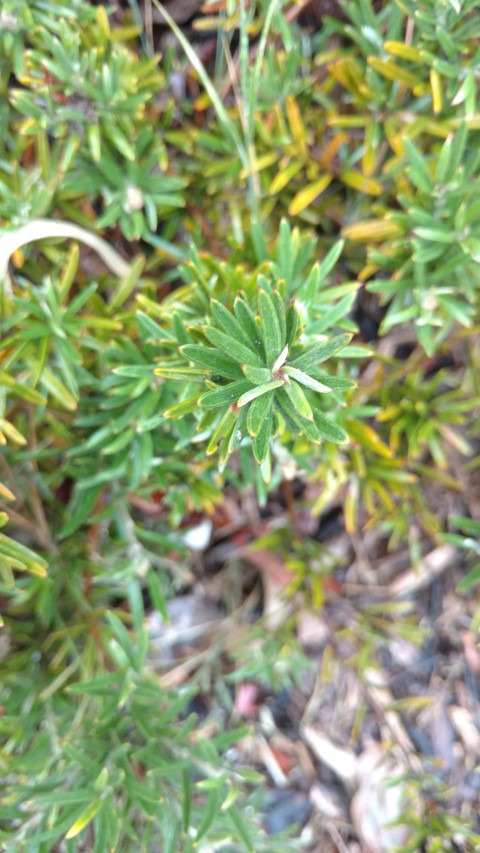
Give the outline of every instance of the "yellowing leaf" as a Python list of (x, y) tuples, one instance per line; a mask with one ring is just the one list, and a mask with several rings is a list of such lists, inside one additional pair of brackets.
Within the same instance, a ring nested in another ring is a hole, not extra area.
[(45, 368), (41, 377), (40, 382), (55, 399), (59, 403), (65, 408), (70, 411), (76, 410), (77, 406), (77, 402), (71, 393), (67, 389), (63, 383), (56, 377), (54, 375), (49, 368)]
[(281, 169), (275, 176), (268, 189), (268, 195), (275, 195), (287, 186), (290, 181), (303, 167), (302, 161), (295, 160), (287, 165), (286, 167)]
[(379, 436), (372, 427), (359, 421), (348, 421), (347, 428), (350, 436), (356, 440), (359, 444), (368, 449), (372, 450), (384, 458), (390, 459), (393, 455), (393, 451), (388, 446), (384, 444)]
[(380, 218), (371, 220), (358, 222), (344, 227), (341, 232), (341, 236), (348, 239), (364, 242), (378, 242), (402, 235), (402, 228), (397, 224), (389, 220)]
[(327, 171), (331, 170), (332, 162), (342, 144), (343, 144), (348, 140), (348, 136), (342, 131), (335, 136), (330, 140), (322, 151), (319, 160), (324, 169)]
[(350, 482), (346, 492), (344, 508), (345, 528), (348, 533), (352, 534), (355, 532), (357, 525), (357, 513), (359, 498), (359, 485), (357, 480), (353, 478)]
[(383, 60), (378, 57), (370, 56), (367, 61), (369, 65), (375, 70), (387, 79), (393, 82), (397, 82), (407, 86), (408, 88), (412, 89), (418, 85), (418, 79), (416, 75), (400, 67), (390, 60)]
[(327, 119), (328, 126), (334, 127), (357, 128), (362, 128), (369, 124), (370, 120), (369, 116), (360, 116), (348, 115), (346, 116), (332, 116)]
[(362, 171), (364, 175), (370, 177), (374, 173), (377, 161), (378, 149), (378, 127), (375, 122), (371, 122), (365, 129), (364, 142), (364, 150), (361, 161)]
[(24, 262), (24, 251), (20, 248), (15, 250), (12, 254), (12, 262), (14, 266), (18, 269), (22, 269)]
[(14, 501), (16, 498), (14, 494), (7, 487), (6, 485), (1, 482), (0, 483), (0, 496), (2, 499), (7, 500)]
[(242, 169), (240, 173), (240, 178), (244, 179), (245, 178), (252, 174), (257, 173), (271, 165), (278, 160), (278, 155), (275, 151), (266, 154), (259, 158), (253, 160), (249, 166)]
[(442, 88), (441, 83), (441, 79), (439, 73), (435, 69), (431, 69), (430, 74), (430, 80), (432, 95), (432, 104), (434, 113), (437, 114), (442, 111), (443, 101)]
[(26, 440), (22, 434), (8, 421), (0, 417), (0, 430), (12, 441), (22, 446), (26, 444)]
[(99, 5), (96, 10), (96, 18), (98, 26), (104, 37), (110, 41), (111, 33), (108, 16), (105, 7)]
[(286, 97), (286, 109), (288, 121), (294, 140), (296, 141), (303, 157), (307, 157), (308, 153), (307, 141), (306, 136), (306, 132), (297, 103), (291, 94)]
[(65, 839), (70, 839), (75, 837), (88, 825), (98, 812), (102, 804), (102, 800), (98, 799), (90, 803), (72, 825), (65, 835)]
[(387, 52), (398, 57), (411, 61), (421, 61), (421, 53), (419, 49), (410, 45), (406, 45), (405, 43), (396, 41), (388, 41), (384, 43), (384, 47)]
[(329, 66), (329, 73), (348, 90), (365, 98), (370, 98), (374, 97), (374, 92), (365, 84), (365, 76), (363, 69), (353, 57), (343, 57), (343, 58)]
[(325, 175), (314, 183), (309, 185), (301, 190), (295, 196), (290, 204), (288, 211), (291, 216), (297, 215), (305, 209), (328, 187), (331, 182), (332, 178), (330, 175)]
[(369, 177), (367, 177), (358, 172), (350, 170), (344, 170), (339, 176), (344, 183), (353, 188), (367, 194), (377, 196), (381, 194), (383, 189), (381, 183)]

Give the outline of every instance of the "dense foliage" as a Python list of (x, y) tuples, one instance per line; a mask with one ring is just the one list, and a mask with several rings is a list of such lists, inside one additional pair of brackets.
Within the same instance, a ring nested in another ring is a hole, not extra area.
[[(478, 521), (453, 517), (449, 533), (429, 505), (429, 484), (459, 490), (451, 460), (473, 453), (479, 408), (480, 128), (476, 87), (479, 23), (475, 2), (438, 0), (342, 3), (342, 14), (314, 28), (297, 16), (294, 3), (215, 3), (203, 25), (218, 36), (215, 65), (207, 72), (191, 42), (166, 14), (181, 51), (168, 42), (160, 57), (133, 3), (118, 22), (109, 8), (78, 0), (5, 0), (0, 15), (0, 245), (1, 303), (0, 414), (1, 472), (0, 597), (4, 622), (0, 770), (0, 839), (5, 851), (140, 850), (187, 851), (293, 849), (290, 841), (267, 838), (256, 816), (258, 774), (232, 766), (225, 751), (243, 732), (223, 730), (229, 711), (218, 711), (216, 736), (202, 739), (190, 706), (196, 685), (170, 693), (149, 665), (144, 601), (165, 615), (166, 601), (182, 583), (181, 562), (186, 551), (179, 528), (193, 511), (211, 513), (226, 486), (253, 491), (261, 505), (289, 472), (322, 485), (313, 513), (341, 499), (348, 532), (381, 525), (394, 546), (407, 541), (416, 564), (422, 537), (462, 544), (478, 555)], [(294, 585), (308, 600), (314, 589), (302, 553)], [(71, 223), (73, 241), (62, 239), (53, 219)], [(270, 665), (267, 651), (255, 663), (258, 679)], [(272, 660), (291, 637), (275, 636)], [(144, 510), (154, 502), (163, 507), (159, 518)], [(478, 564), (466, 580), (466, 589), (478, 580)], [(85, 241), (109, 266), (81, 247)]]

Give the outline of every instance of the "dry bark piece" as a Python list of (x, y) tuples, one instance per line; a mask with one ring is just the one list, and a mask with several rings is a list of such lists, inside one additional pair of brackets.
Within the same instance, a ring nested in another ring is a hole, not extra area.
[(352, 751), (335, 745), (324, 733), (309, 725), (302, 726), (302, 735), (305, 741), (320, 762), (330, 769), (343, 783), (348, 791), (353, 791), (357, 783), (357, 778), (356, 757)]
[(198, 592), (192, 594), (177, 597), (168, 602), (167, 607), (169, 622), (165, 622), (160, 614), (156, 611), (149, 614), (146, 619), (146, 627), (150, 636), (150, 659), (156, 663), (173, 659), (176, 652), (183, 646), (197, 643), (203, 638), (211, 633), (222, 621), (224, 617), (218, 605)]
[(420, 563), (417, 569), (407, 571), (391, 583), (389, 590), (393, 597), (407, 596), (417, 592), (431, 585), (432, 582), (439, 577), (448, 569), (452, 567), (457, 563), (459, 558), (457, 550), (451, 544), (445, 544), (435, 549), (421, 559)]
[(407, 841), (410, 831), (408, 827), (400, 825), (392, 826), (392, 823), (399, 820), (406, 804), (405, 789), (400, 783), (393, 785), (390, 780), (404, 769), (390, 761), (380, 745), (372, 742), (357, 759), (357, 777), (359, 786), (352, 800), (350, 811), (354, 827), (360, 839), (370, 853), (387, 853), (397, 846), (401, 849)]

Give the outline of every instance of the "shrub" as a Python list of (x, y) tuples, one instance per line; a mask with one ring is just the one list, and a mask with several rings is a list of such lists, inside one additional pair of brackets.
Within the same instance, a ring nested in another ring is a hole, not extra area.
[[(191, 707), (197, 682), (171, 692), (151, 666), (145, 604), (167, 617), (167, 601), (183, 582), (181, 561), (189, 558), (179, 528), (192, 512), (212, 513), (226, 487), (254, 493), (261, 504), (289, 472), (320, 486), (312, 512), (319, 514), (335, 500), (343, 504), (347, 532), (379, 526), (394, 547), (407, 540), (415, 563), (421, 555), (420, 539), (439, 540), (443, 523), (428, 506), (430, 482), (455, 490), (451, 454), (469, 455), (468, 418), (479, 406), (474, 324), (478, 324), (477, 129), (474, 83), (478, 48), (471, 4), (421, 3), (344, 3), (345, 20), (329, 20), (314, 34), (273, 2), (229, 4), (206, 23), (224, 39), (212, 80), (186, 36), (168, 19), (190, 63), (191, 98), (174, 100), (168, 74), (185, 72), (178, 56), (155, 57), (132, 12), (115, 28), (106, 9), (78, 0), (68, 8), (58, 0), (36, 0), (2, 7), (1, 55), (0, 259), (1, 295), (0, 413), (1, 473), (0, 593), (4, 620), (0, 836), (6, 851), (139, 850), (187, 851), (293, 849), (293, 841), (265, 836), (259, 815), (259, 774), (232, 765), (228, 750), (245, 732), (226, 727), (229, 708), (213, 710), (213, 737), (205, 738)], [(259, 659), (242, 661), (240, 649), (227, 647), (232, 682), (246, 676), (273, 685), (296, 675), (301, 661), (293, 637), (255, 632)], [(320, 608), (325, 592), (317, 570), (318, 550), (294, 539), (291, 590)], [(359, 335), (361, 310), (371, 299), (380, 337)], [(223, 94), (232, 51), (237, 51), (239, 73), (231, 96)], [(477, 535), (476, 521), (456, 519), (462, 533)], [(407, 357), (392, 335), (400, 328), (407, 333)], [(86, 242), (108, 266), (79, 249)], [(448, 540), (478, 550), (459, 533)], [(290, 665), (278, 650), (286, 638)], [(465, 583), (477, 582), (478, 565)]]

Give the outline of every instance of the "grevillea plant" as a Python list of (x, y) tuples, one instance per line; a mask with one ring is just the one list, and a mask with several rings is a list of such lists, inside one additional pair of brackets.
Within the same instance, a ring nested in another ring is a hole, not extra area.
[[(479, 397), (478, 331), (480, 278), (478, 66), (479, 21), (474, 0), (401, 0), (341, 2), (342, 12), (314, 27), (305, 24), (317, 5), (267, 0), (206, 3), (196, 21), (218, 39), (215, 63), (156, 2), (103, 5), (81, 0), (2, 0), (0, 12), (0, 577), (2, 687), (0, 713), (0, 848), (8, 853), (138, 853), (285, 853), (297, 848), (291, 840), (266, 835), (259, 811), (266, 785), (260, 775), (233, 762), (230, 749), (247, 730), (229, 728), (234, 703), (225, 683), (257, 682), (277, 692), (309, 665), (295, 635), (295, 616), (276, 629), (242, 623), (232, 643), (212, 643), (202, 665), (189, 657), (174, 690), (153, 666), (147, 617), (168, 619), (169, 599), (192, 588), (186, 531), (196, 518), (214, 515), (227, 487), (231, 503), (285, 493), (292, 473), (311, 500), (311, 515), (338, 510), (353, 541), (373, 527), (395, 548), (409, 543), (412, 565), (439, 539), (444, 520), (431, 505), (432, 483), (452, 492), (461, 488), (459, 456), (475, 453)], [(261, 534), (256, 546), (276, 551), (291, 572), (291, 597), (322, 608), (333, 563), (317, 541), (299, 529), (292, 523)], [(374, 664), (385, 626), (358, 611), (359, 670)], [(423, 850), (427, 841), (455, 846), (456, 828), (430, 810), (431, 827), (421, 827), (408, 849)], [(478, 557), (478, 521), (461, 516), (445, 539)], [(193, 712), (195, 696), (207, 686), (211, 703), (208, 721)], [(165, 20), (182, 48), (161, 45)], [(374, 604), (396, 618), (406, 601)], [(326, 651), (342, 647), (334, 620)], [(476, 561), (462, 588), (467, 591), (480, 577)], [(411, 641), (417, 627), (414, 614), (401, 628)]]
[(155, 372), (159, 376), (179, 378), (196, 386), (195, 394), (165, 410), (166, 418), (177, 418), (200, 410), (199, 430), (208, 430), (209, 439), (206, 451), (210, 455), (220, 447), (220, 463), (225, 462), (244, 440), (251, 441), (254, 457), (259, 464), (264, 465), (267, 478), (270, 469), (269, 448), (271, 437), (287, 432), (298, 432), (316, 444), (323, 439), (343, 444), (348, 438), (345, 429), (324, 415), (324, 394), (351, 389), (356, 383), (321, 369), (321, 365), (346, 346), (352, 336), (346, 332), (306, 344), (299, 311), (294, 302), (287, 305), (278, 287), (273, 287), (265, 275), (259, 275), (256, 303), (253, 309), (242, 295), (235, 297), (232, 311), (216, 299), (210, 299), (210, 321), (188, 328), (192, 342), (179, 346), (179, 358), (156, 367)]

